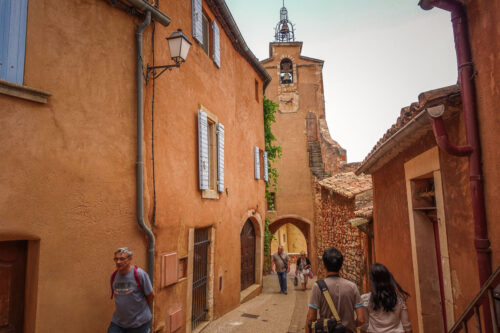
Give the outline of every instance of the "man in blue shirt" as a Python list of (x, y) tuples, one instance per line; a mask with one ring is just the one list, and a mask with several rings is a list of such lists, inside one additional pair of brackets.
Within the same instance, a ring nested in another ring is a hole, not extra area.
[(114, 254), (114, 260), (116, 264), (116, 270), (111, 277), (111, 283), (112, 299), (114, 296), (116, 309), (113, 315), (112, 320), (108, 329), (107, 333), (149, 333), (152, 316), (150, 308), (153, 304), (154, 295), (153, 290), (148, 274), (140, 268), (131, 265), (132, 256), (132, 252), (129, 248), (126, 247), (117, 249)]

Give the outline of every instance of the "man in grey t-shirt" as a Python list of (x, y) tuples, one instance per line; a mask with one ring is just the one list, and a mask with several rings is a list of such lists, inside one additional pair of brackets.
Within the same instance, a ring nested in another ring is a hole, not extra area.
[(150, 323), (152, 316), (150, 308), (153, 303), (154, 295), (152, 286), (148, 274), (140, 268), (131, 265), (132, 253), (130, 249), (125, 247), (117, 250), (114, 255), (114, 259), (117, 269), (111, 276), (112, 299), (114, 296), (116, 309), (113, 315), (112, 320), (108, 329), (108, 333), (150, 333)]
[(277, 252), (272, 255), (272, 258), (275, 265), (275, 269), (278, 276), (280, 287), (280, 292), (286, 294), (287, 294), (287, 282), (286, 278), (290, 270), (289, 263), (289, 258), (287, 254), (283, 252), (283, 247), (280, 245)]

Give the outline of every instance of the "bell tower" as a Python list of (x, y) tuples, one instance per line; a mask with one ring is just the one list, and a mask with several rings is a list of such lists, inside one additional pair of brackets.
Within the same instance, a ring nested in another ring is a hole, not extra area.
[(294, 25), (289, 21), (288, 16), (288, 12), (284, 4), (284, 0), (283, 1), (283, 5), (280, 11), (280, 19), (279, 23), (275, 26), (275, 42), (291, 42), (295, 41), (294, 29)]

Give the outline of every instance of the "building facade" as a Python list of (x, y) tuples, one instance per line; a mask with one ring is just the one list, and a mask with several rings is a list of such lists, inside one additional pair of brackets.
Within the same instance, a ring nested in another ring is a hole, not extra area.
[(346, 158), (346, 151), (331, 138), (326, 124), (322, 73), (323, 61), (301, 55), (302, 43), (295, 41), (294, 29), (289, 19), (287, 10), (284, 6), (280, 12), (280, 21), (276, 28), (275, 41), (269, 44), (269, 58), (260, 61), (273, 79), (266, 91), (266, 96), (279, 104), (276, 121), (271, 127), (282, 149), (282, 157), (275, 164), (279, 174), (278, 188), (275, 198), (275, 210), (267, 213), (270, 220), (270, 231), (274, 233), (281, 227), (289, 223), (293, 224), (301, 230), (307, 242), (307, 251), (315, 271), (318, 266), (318, 254), (316, 250), (315, 229), (314, 182), (336, 172), (339, 166)]
[[(265, 212), (264, 177), (256, 177), (255, 171), (264, 148), (262, 91), (270, 78), (246, 45), (224, 1), (196, 0), (190, 2), (162, 1), (159, 7), (142, 1), (97, 1), (78, 2), (12, 0), (1, 2), (2, 30), (0, 77), (1, 170), (0, 183), (0, 253), (1, 271), (0, 294), (9, 296), (10, 302), (1, 304), (1, 325), (11, 325), (14, 332), (72, 332), (102, 332), (108, 327), (114, 307), (110, 294), (109, 278), (114, 269), (113, 254), (117, 247), (128, 246), (134, 251), (134, 263), (149, 271), (155, 294), (153, 332), (188, 332), (200, 329), (204, 323), (238, 306), (242, 300), (259, 292), (262, 284), (263, 221)], [(148, 66), (173, 64), (165, 38), (181, 28), (192, 44), (185, 62), (160, 76), (160, 70), (147, 71)]]
[[(488, 1), (432, 1), (422, 0), (419, 4), (424, 9), (451, 11), (458, 67), (458, 85), (424, 93), (419, 96), (419, 102), (403, 109), (397, 122), (379, 142), (365, 160), (358, 172), (369, 172), (373, 175), (375, 238), (377, 259), (390, 264), (413, 296), (410, 305), (412, 320), (417, 323), (419, 332), (437, 332), (451, 327), (468, 306), (481, 287), (499, 266), (499, 236), (497, 201), (499, 180), (498, 163), (500, 155), (496, 147), (500, 123), (495, 107), (500, 101), (500, 93), (497, 88), (500, 77), (499, 37), (498, 24), (500, 3)], [(412, 271), (402, 268), (408, 265), (406, 258), (412, 258)], [(486, 318), (483, 322), (487, 331), (492, 329)], [(389, 239), (399, 239), (391, 243)]]

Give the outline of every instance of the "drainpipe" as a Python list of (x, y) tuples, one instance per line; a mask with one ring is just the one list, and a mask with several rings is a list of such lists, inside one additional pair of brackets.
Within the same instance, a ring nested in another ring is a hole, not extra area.
[(143, 174), (143, 93), (143, 72), (142, 49), (142, 41), (143, 31), (151, 22), (151, 12), (148, 10), (145, 14), (145, 20), (137, 29), (136, 33), (137, 51), (137, 71), (136, 75), (137, 83), (137, 165), (136, 186), (137, 194), (137, 220), (140, 227), (144, 232), (148, 238), (147, 259), (148, 272), (152, 284), (154, 285), (154, 260), (155, 238), (153, 232), (146, 224), (144, 218), (144, 202), (143, 187), (144, 183)]
[(428, 108), (426, 110), (429, 116), (430, 121), (432, 126), (434, 135), (437, 143), (440, 148), (449, 154), (456, 156), (469, 156), (472, 152), (472, 148), (470, 145), (458, 146), (455, 145), (449, 140), (442, 116), (446, 107), (442, 104), (437, 106)]
[(420, 4), (423, 9), (430, 9), (434, 6), (451, 12), (458, 68), (466, 131), (467, 143), (472, 147), (472, 151), (469, 156), (469, 166), (471, 193), (473, 209), (474, 221), (475, 240), (474, 244), (476, 249), (480, 282), (482, 286), (488, 279), (491, 274), (490, 242), (488, 238), (484, 198), (483, 178), (481, 167), (481, 151), (478, 126), (475, 93), (474, 72), (469, 40), (466, 14), (464, 5), (456, 0), (436, 0), (432, 1), (421, 0)]
[[(451, 12), (458, 68), (466, 131), (467, 142), (472, 148), (469, 158), (469, 166), (471, 195), (473, 210), (475, 239), (474, 243), (477, 255), (479, 278), (481, 286), (487, 281), (491, 274), (491, 255), (490, 242), (488, 237), (484, 195), (483, 178), (481, 166), (482, 160), (477, 115), (477, 110), (475, 92), (474, 71), (468, 34), (467, 20), (465, 6), (457, 0), (420, 0), (419, 4), (423, 9), (428, 10), (436, 7)], [(491, 316), (488, 306), (484, 306), (485, 316)], [(485, 325), (489, 325), (492, 320), (485, 319)]]

